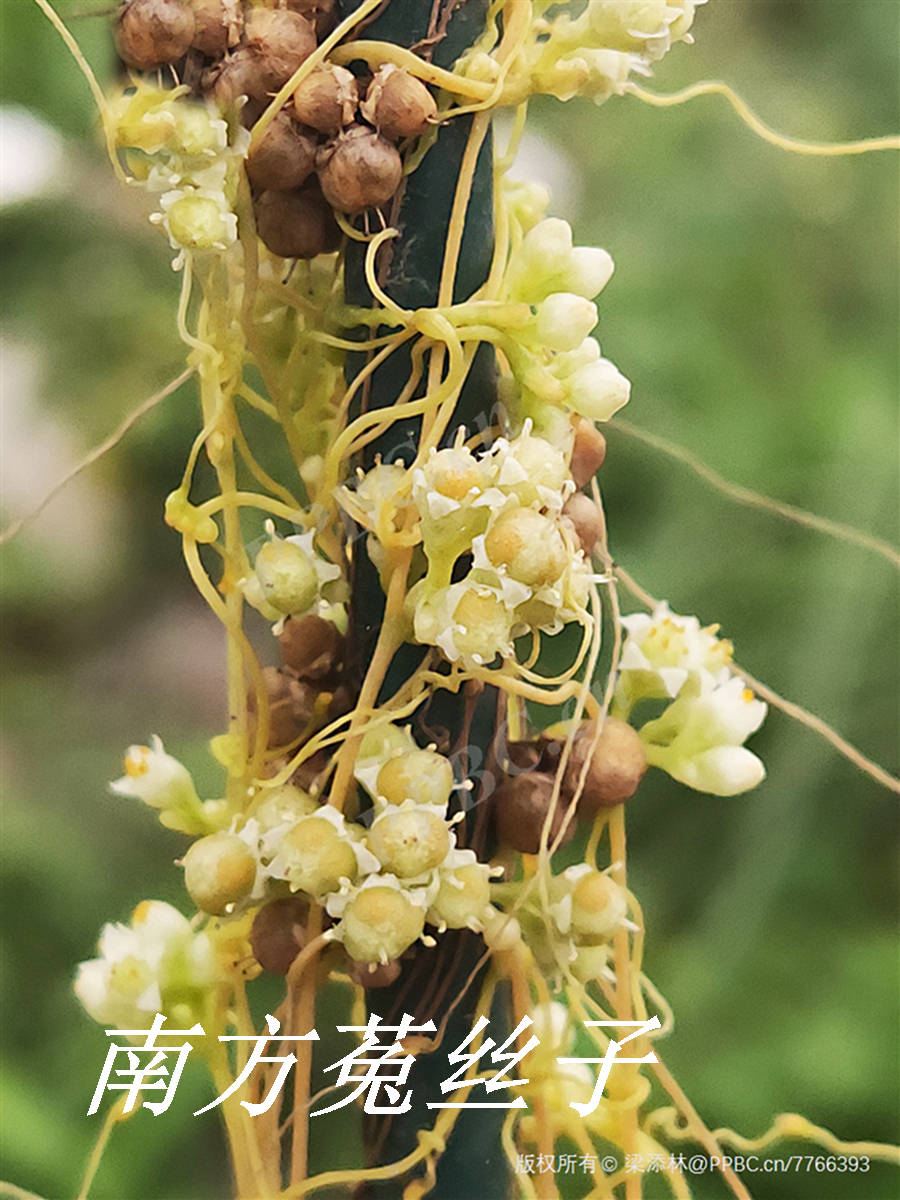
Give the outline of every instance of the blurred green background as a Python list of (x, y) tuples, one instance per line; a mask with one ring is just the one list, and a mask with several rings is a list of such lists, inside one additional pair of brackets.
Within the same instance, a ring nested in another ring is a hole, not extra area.
[[(557, 179), (556, 212), (573, 220), (577, 242), (605, 245), (618, 268), (600, 303), (603, 349), (634, 382), (629, 420), (686, 445), (731, 479), (892, 540), (897, 538), (897, 166), (894, 154), (828, 160), (794, 157), (757, 141), (721, 100), (706, 98), (662, 112), (625, 98), (606, 105), (535, 103), (523, 167)], [(162, 498), (177, 483), (198, 410), (189, 385), (141, 421), (116, 451), (65, 491), (34, 526), (0, 552), (5, 668), (3, 682), (3, 1176), (50, 1198), (74, 1195), (97, 1125), (84, 1115), (105, 1053), (105, 1037), (80, 1011), (69, 987), (76, 962), (92, 955), (99, 927), (149, 896), (182, 903), (174, 859), (183, 842), (157, 827), (146, 811), (106, 793), (125, 746), (157, 731), (212, 795), (220, 782), (204, 746), (223, 720), (221, 638), (182, 571), (177, 538), (161, 523)], [(674, 1007), (678, 1024), (662, 1053), (707, 1122), (758, 1135), (778, 1110), (797, 1110), (846, 1139), (897, 1139), (896, 800), (787, 718), (773, 712), (753, 744), (770, 772), (759, 791), (727, 801), (695, 794), (653, 777), (630, 809), (630, 874), (648, 919), (647, 970)], [(103, 163), (87, 88), (31, 0), (2, 0), (5, 203), (1, 211), (5, 519), (25, 513), (76, 459), (181, 367), (168, 248)], [(617, 559), (676, 609), (721, 622), (744, 667), (821, 715), (889, 769), (896, 766), (896, 574), (877, 556), (728, 503), (674, 462), (614, 432), (602, 478)], [(757, 0), (745, 4), (716, 0), (697, 14), (695, 47), (676, 47), (649, 85), (669, 91), (700, 78), (723, 77), (778, 129), (807, 138), (841, 141), (897, 128), (899, 6), (892, 0)], [(115, 1135), (92, 1194), (117, 1200), (223, 1198), (229, 1186), (216, 1123), (188, 1115), (208, 1095), (203, 1077), (187, 1072), (174, 1109), (158, 1120), (145, 1111)], [(867, 1175), (796, 1175), (747, 1179), (758, 1200), (885, 1200), (898, 1194), (895, 1174), (876, 1167)], [(106, 19), (72, 23), (102, 79), (113, 69)], [(723, 1196), (717, 1179), (698, 1179), (698, 1197)], [(59, 0), (64, 15), (92, 5)]]

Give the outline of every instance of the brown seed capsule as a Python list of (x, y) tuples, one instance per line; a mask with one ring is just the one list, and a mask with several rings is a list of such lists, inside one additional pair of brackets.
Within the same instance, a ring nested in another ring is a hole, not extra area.
[(437, 108), (434, 98), (423, 83), (408, 72), (386, 63), (375, 74), (360, 107), (363, 116), (384, 136), (393, 140), (419, 135), (426, 130), (430, 121), (436, 116)]
[(326, 768), (330, 760), (330, 753), (326, 750), (319, 750), (300, 765), (291, 777), (291, 783), (305, 791), (314, 791), (319, 777)]
[(382, 988), (390, 985), (398, 979), (401, 969), (400, 962), (396, 959), (391, 960), (384, 964), (372, 964), (356, 961), (348, 958), (349, 973), (354, 982), (366, 988)]
[(337, 25), (339, 15), (338, 6), (338, 0), (287, 0), (286, 7), (302, 16), (312, 24), (319, 42)]
[(347, 213), (357, 213), (384, 203), (396, 192), (402, 177), (402, 161), (396, 148), (384, 138), (363, 125), (354, 125), (328, 146), (320, 149), (317, 161), (317, 170), (323, 193), (326, 199), (334, 208)]
[(307, 179), (314, 169), (316, 149), (317, 145), (313, 134), (305, 131), (294, 122), (286, 110), (281, 110), (267, 127), (260, 141), (247, 158), (246, 167), (248, 177), (253, 185), (260, 190), (290, 191), (297, 188)]
[(146, 70), (179, 60), (190, 47), (195, 27), (193, 12), (185, 0), (130, 0), (118, 20), (115, 31), (115, 40), (118, 53), (126, 64), (139, 70)]
[[(554, 784), (553, 776), (536, 771), (505, 781), (494, 795), (494, 808), (497, 834), (502, 843), (524, 853), (537, 854), (540, 848), (542, 831), (547, 814), (551, 806)], [(548, 846), (555, 841), (565, 823), (566, 803), (563, 797), (558, 796), (549, 832)], [(574, 818), (566, 826), (559, 845), (564, 845), (574, 837), (575, 825)]]
[(585, 555), (589, 558), (596, 543), (602, 534), (603, 526), (602, 515), (593, 500), (583, 493), (578, 492), (571, 496), (562, 510), (562, 518), (570, 522), (573, 532)]
[(243, 11), (238, 0), (191, 0), (195, 23), (191, 46), (207, 57), (219, 57), (240, 41), (243, 24)]
[(240, 45), (233, 55), (204, 73), (201, 83), (204, 91), (208, 93), (222, 112), (231, 112), (246, 98), (240, 113), (242, 123), (246, 126), (252, 125), (262, 112), (269, 97), (256, 51)]
[(530, 741), (514, 741), (507, 744), (507, 757), (513, 769), (510, 774), (537, 769), (540, 757), (540, 748), (537, 742)]
[[(316, 694), (310, 685), (300, 680), (290, 672), (267, 666), (262, 672), (269, 700), (269, 729), (268, 748), (275, 748), (287, 745), (297, 739), (307, 726), (313, 714)], [(255, 690), (251, 689), (248, 694), (248, 708), (251, 718), (251, 727), (255, 729), (257, 707)]]
[(344, 639), (332, 622), (313, 614), (300, 618), (289, 618), (278, 638), (284, 663), (298, 674), (300, 678), (308, 680), (319, 680), (332, 674), (343, 653)]
[(245, 41), (248, 48), (257, 53), (259, 66), (266, 91), (273, 93), (280, 89), (316, 48), (316, 37), (312, 26), (306, 19), (295, 12), (284, 9), (257, 8), (252, 9), (247, 16), (245, 28)]
[[(638, 734), (630, 725), (616, 718), (606, 717), (591, 758), (578, 806), (579, 815), (592, 817), (605, 808), (613, 807), (631, 797), (635, 792), (647, 768), (646, 752)], [(574, 740), (563, 783), (564, 794), (571, 797), (574, 793), (596, 732), (595, 723), (587, 723), (579, 731)]]
[(293, 103), (298, 120), (324, 134), (336, 134), (353, 121), (358, 103), (358, 92), (356, 79), (350, 71), (343, 67), (327, 64), (312, 72), (294, 91)]
[(306, 189), (299, 192), (264, 191), (253, 203), (258, 235), (271, 252), (285, 258), (311, 259), (334, 248), (335, 240), (335, 225), (332, 212), (317, 191)]
[(606, 440), (593, 421), (580, 416), (575, 423), (575, 434), (570, 469), (577, 487), (581, 488), (592, 479), (604, 462), (606, 454)]
[(250, 942), (254, 956), (264, 969), (276, 974), (285, 975), (305, 942), (305, 927), (308, 911), (308, 901), (299, 897), (287, 897), (275, 900), (261, 908), (254, 919), (250, 933)]

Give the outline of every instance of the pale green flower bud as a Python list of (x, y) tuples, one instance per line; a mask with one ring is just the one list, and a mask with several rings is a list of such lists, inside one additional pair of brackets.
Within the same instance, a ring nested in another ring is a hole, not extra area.
[(520, 507), (503, 511), (490, 526), (484, 540), (485, 551), (490, 561), (496, 566), (505, 566), (510, 577), (530, 587), (541, 587), (552, 583), (559, 579), (568, 562), (568, 556), (562, 536), (554, 522), (534, 509)]
[(219, 915), (227, 911), (229, 906), (243, 899), (252, 889), (256, 877), (257, 863), (246, 844), (237, 835), (221, 832), (202, 838), (192, 844), (183, 859), (186, 889), (197, 907), (206, 912)]
[(428, 911), (427, 920), (432, 925), (454, 929), (467, 927), (479, 929), (488, 909), (490, 898), (490, 868), (487, 864), (471, 861), (460, 866), (441, 872), (440, 885)]
[(265, 543), (258, 553), (254, 564), (256, 576), (266, 603), (282, 614), (298, 615), (307, 611), (316, 600), (318, 589), (318, 576), (312, 559), (301, 547), (282, 539), (275, 539)]
[(566, 403), (574, 411), (594, 421), (607, 421), (622, 407), (627, 403), (630, 396), (630, 383), (608, 359), (601, 358), (576, 370), (566, 381)]
[(627, 913), (627, 904), (624, 891), (605, 874), (591, 869), (579, 877), (572, 891), (571, 927), (574, 935), (592, 938), (609, 938), (622, 925)]
[(187, 195), (175, 201), (165, 212), (165, 224), (172, 240), (180, 246), (190, 249), (207, 249), (226, 246), (235, 240), (234, 215), (223, 211), (215, 200), (197, 195)]
[(574, 247), (571, 256), (567, 273), (567, 280), (570, 290), (580, 296), (592, 300), (605, 288), (614, 271), (614, 263), (607, 251), (598, 247)]
[(542, 185), (537, 183), (504, 179), (502, 186), (504, 198), (509, 208), (511, 218), (519, 224), (523, 231), (527, 233), (539, 221), (544, 218), (550, 203), (550, 192)]
[(416, 748), (390, 758), (381, 768), (377, 776), (376, 795), (391, 805), (400, 805), (409, 800), (419, 805), (446, 806), (455, 782), (450, 761), (435, 751)]
[(569, 351), (576, 349), (595, 327), (598, 318), (596, 306), (589, 300), (570, 292), (555, 292), (538, 305), (535, 328), (538, 342), (550, 350)]
[(351, 898), (344, 909), (339, 929), (339, 935), (348, 954), (357, 961), (371, 963), (385, 963), (400, 956), (423, 933), (425, 914), (423, 908), (409, 899), (399, 887), (373, 877), (379, 881), (363, 888)]
[(412, 878), (435, 868), (445, 859), (451, 848), (450, 833), (445, 820), (428, 809), (406, 803), (402, 808), (388, 810), (376, 819), (369, 830), (367, 845), (385, 870), (402, 878)]
[(314, 815), (303, 819), (284, 835), (279, 844), (278, 854), (269, 867), (273, 874), (287, 879), (292, 891), (301, 890), (316, 897), (338, 890), (343, 881), (356, 879), (357, 861), (349, 836), (323, 815)]
[(285, 784), (274, 788), (268, 788), (261, 791), (254, 801), (249, 811), (251, 816), (259, 823), (260, 829), (263, 833), (282, 824), (298, 822), (303, 818), (319, 811), (320, 805), (317, 800), (301, 789), (291, 784)]

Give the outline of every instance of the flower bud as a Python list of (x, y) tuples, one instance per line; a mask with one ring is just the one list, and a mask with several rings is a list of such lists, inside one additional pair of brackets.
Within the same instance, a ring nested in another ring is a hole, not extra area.
[(247, 174), (254, 187), (263, 190), (287, 191), (297, 188), (307, 179), (314, 169), (317, 144), (314, 137), (300, 128), (291, 118), (287, 110), (282, 110), (267, 127), (260, 141), (248, 156), (246, 163)]
[(627, 912), (627, 905), (624, 891), (609, 876), (591, 868), (579, 877), (572, 890), (571, 929), (577, 935), (593, 938), (608, 938), (622, 925)]
[(318, 591), (318, 578), (314, 563), (302, 547), (282, 539), (274, 539), (264, 543), (256, 557), (254, 567), (265, 601), (279, 612), (286, 614), (302, 613), (312, 606)]
[(611, 954), (609, 945), (602, 943), (597, 945), (585, 944), (578, 946), (576, 956), (570, 965), (573, 976), (583, 984), (600, 978), (610, 970), (610, 962)]
[(600, 358), (579, 368), (566, 381), (566, 402), (576, 413), (595, 421), (607, 421), (628, 401), (630, 394), (630, 383), (608, 359)]
[(256, 877), (257, 863), (247, 846), (238, 835), (223, 832), (206, 836), (193, 843), (184, 856), (185, 888), (199, 909), (212, 914), (221, 915), (227, 910), (228, 906), (244, 898), (252, 888)]
[(368, 833), (367, 845), (386, 871), (402, 878), (412, 878), (435, 868), (445, 859), (451, 847), (449, 830), (442, 818), (425, 808), (413, 806), (405, 806), (399, 809), (389, 809), (375, 820)]
[(415, 136), (424, 132), (437, 113), (437, 108), (434, 98), (424, 84), (408, 72), (386, 63), (378, 69), (368, 87), (365, 99), (360, 106), (363, 117), (387, 138), (394, 140)]
[(347, 953), (358, 962), (385, 964), (401, 955), (422, 933), (424, 926), (424, 910), (410, 900), (398, 887), (377, 884), (361, 889), (346, 905), (341, 923), (341, 935)]
[(446, 805), (454, 785), (453, 772), (449, 760), (434, 751), (417, 748), (391, 758), (383, 765), (377, 776), (376, 791), (378, 796), (392, 805), (401, 805), (408, 799), (420, 805)]
[(250, 941), (253, 954), (264, 970), (285, 976), (305, 941), (305, 925), (309, 908), (307, 901), (300, 897), (283, 897), (275, 900), (261, 908), (254, 918), (250, 933)]
[(331, 675), (339, 664), (343, 653), (344, 641), (333, 622), (313, 614), (287, 620), (278, 638), (283, 660), (301, 679), (318, 681)]
[(597, 324), (597, 308), (591, 301), (570, 292), (554, 292), (538, 305), (535, 328), (538, 341), (549, 349), (566, 352), (577, 349)]
[(234, 216), (224, 212), (215, 200), (197, 195), (189, 195), (176, 200), (165, 212), (165, 225), (173, 241), (187, 249), (202, 250), (218, 247), (222, 249), (234, 241), (236, 229)]
[(565, 569), (568, 559), (564, 542), (554, 522), (532, 508), (517, 507), (502, 512), (490, 526), (485, 536), (485, 553), (495, 566), (505, 565), (510, 577), (528, 586), (541, 587), (556, 582)]
[(455, 929), (480, 925), (490, 901), (490, 868), (485, 864), (474, 862), (441, 873), (440, 887), (428, 910), (427, 919), (430, 924)]
[(239, 42), (243, 25), (243, 13), (239, 0), (191, 0), (195, 24), (191, 46), (207, 57), (219, 57)]
[(496, 952), (508, 952), (513, 950), (522, 943), (521, 927), (516, 917), (494, 909), (485, 918), (482, 933), (483, 940), (488, 948)]
[(353, 122), (358, 103), (358, 89), (355, 76), (344, 67), (327, 64), (316, 69), (300, 83), (293, 95), (293, 104), (296, 117), (302, 123), (324, 134), (334, 135)]
[(570, 523), (575, 539), (584, 552), (585, 557), (589, 558), (603, 531), (603, 520), (599, 509), (592, 499), (580, 492), (570, 497), (563, 509), (562, 518)]
[(264, 191), (254, 202), (254, 214), (259, 237), (272, 253), (284, 258), (312, 259), (320, 254), (332, 252), (338, 243), (339, 235), (331, 210), (317, 191), (308, 188), (300, 192)]
[(292, 891), (302, 890), (315, 897), (338, 889), (342, 880), (353, 880), (357, 873), (357, 861), (350, 840), (330, 820), (314, 815), (303, 819), (284, 835), (279, 845), (277, 858), (281, 860), (284, 872)]
[(453, 612), (453, 642), (458, 655), (465, 662), (473, 662), (477, 665), (490, 665), (498, 654), (504, 655), (511, 652), (511, 614), (501, 599), (489, 589), (472, 586), (465, 588)]
[[(494, 795), (493, 801), (496, 827), (499, 839), (506, 845), (523, 853), (534, 854), (539, 853), (543, 828), (552, 802), (555, 780), (548, 774), (535, 772), (518, 776), (504, 782)], [(555, 841), (565, 826), (560, 843), (560, 847), (571, 841), (575, 831), (575, 820), (571, 820), (565, 825), (567, 804), (563, 796), (558, 795), (548, 835), (548, 847)]]
[(365, 988), (381, 988), (389, 986), (397, 980), (401, 971), (401, 963), (395, 959), (383, 964), (350, 961), (349, 973), (354, 982)]
[(138, 70), (147, 70), (179, 60), (190, 47), (195, 27), (194, 17), (190, 5), (183, 0), (129, 0), (116, 25), (115, 40), (118, 53), (127, 65)]
[(323, 195), (335, 209), (352, 214), (383, 204), (393, 196), (399, 186), (402, 176), (402, 161), (395, 147), (383, 137), (362, 125), (354, 125), (340, 135), (336, 142), (320, 150), (317, 167)]
[(584, 417), (578, 417), (573, 424), (575, 432), (570, 467), (572, 477), (577, 487), (581, 488), (593, 478), (605, 460), (607, 447), (605, 438), (592, 421)]
[(588, 299), (593, 299), (604, 289), (614, 271), (614, 263), (607, 251), (598, 247), (574, 247), (568, 265), (566, 276), (568, 287), (575, 293)]
[(591, 754), (584, 785), (578, 804), (579, 814), (592, 817), (602, 810), (623, 802), (634, 794), (647, 768), (647, 755), (639, 734), (630, 725), (616, 718), (606, 717), (592, 754), (591, 746), (596, 734), (596, 726), (592, 722), (581, 729), (574, 740), (564, 779), (564, 791), (571, 797), (574, 793), (583, 770), (586, 757)]
[(280, 89), (316, 48), (315, 32), (309, 22), (297, 13), (289, 10), (257, 7), (251, 9), (246, 19), (245, 34), (246, 45), (258, 55), (257, 62), (267, 92), (274, 93)]
[(248, 814), (259, 823), (261, 831), (265, 832), (280, 825), (288, 823), (294, 824), (306, 816), (311, 815), (319, 810), (320, 805), (308, 792), (293, 784), (286, 784), (273, 788), (263, 789), (255, 799)]

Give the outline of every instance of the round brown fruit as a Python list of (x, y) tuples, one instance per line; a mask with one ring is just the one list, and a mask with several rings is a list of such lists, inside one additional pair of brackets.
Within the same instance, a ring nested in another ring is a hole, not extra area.
[(604, 462), (606, 454), (606, 440), (593, 421), (580, 416), (575, 423), (575, 433), (570, 468), (572, 476), (578, 488), (582, 487), (592, 479)]
[(437, 108), (434, 98), (424, 84), (408, 72), (386, 63), (374, 75), (361, 106), (361, 111), (364, 118), (386, 137), (395, 140), (419, 135), (425, 131), (436, 116)]
[(353, 122), (358, 104), (358, 90), (356, 80), (352, 73), (345, 68), (334, 65), (325, 65), (316, 69), (300, 83), (294, 93), (293, 100), (296, 117), (303, 123), (323, 134), (334, 135)]
[(579, 815), (594, 817), (602, 810), (622, 803), (634, 794), (647, 768), (646, 752), (637, 731), (625, 722), (613, 717), (606, 717), (593, 751), (591, 747), (596, 735), (596, 724), (588, 723), (580, 729), (574, 740), (563, 783), (564, 793), (570, 797), (575, 793), (586, 759), (590, 758), (583, 790), (578, 803)]
[(219, 57), (239, 42), (243, 25), (243, 11), (238, 0), (191, 0), (195, 24), (191, 46), (207, 57)]
[(288, 619), (278, 639), (284, 663), (303, 679), (319, 680), (331, 674), (339, 662), (342, 655), (344, 639), (332, 622), (313, 614), (304, 617)]
[[(535, 854), (539, 852), (543, 827), (552, 803), (554, 780), (552, 775), (533, 772), (505, 781), (494, 795), (494, 809), (497, 834), (502, 843), (524, 853)], [(557, 799), (549, 831), (548, 846), (554, 842), (563, 830), (560, 845), (564, 845), (573, 838), (576, 823), (572, 819), (566, 824), (566, 803), (561, 794)]]
[(264, 969), (276, 974), (285, 975), (305, 942), (305, 924), (308, 912), (308, 902), (298, 897), (286, 897), (273, 901), (261, 908), (254, 919), (250, 933), (250, 942), (254, 956)]
[(329, 146), (320, 149), (317, 164), (317, 169), (322, 191), (327, 201), (337, 210), (353, 214), (384, 204), (397, 191), (402, 177), (402, 161), (396, 148), (383, 137), (363, 125), (353, 125)]
[(195, 29), (194, 15), (189, 5), (183, 0), (130, 0), (118, 20), (115, 31), (116, 48), (123, 62), (138, 70), (147, 70), (179, 60), (189, 50)]
[(313, 171), (315, 163), (316, 143), (314, 136), (300, 128), (291, 118), (286, 109), (278, 113), (265, 130), (260, 141), (247, 158), (246, 167), (248, 177), (253, 185), (261, 190), (289, 191), (300, 187)]
[(330, 208), (316, 191), (306, 190), (285, 192), (265, 191), (253, 202), (258, 235), (271, 252), (284, 258), (310, 259), (335, 248), (335, 224)]
[(246, 19), (245, 32), (245, 44), (257, 54), (261, 74), (267, 91), (273, 93), (280, 89), (316, 48), (316, 39), (312, 25), (298, 13), (285, 9), (257, 8), (252, 9)]

